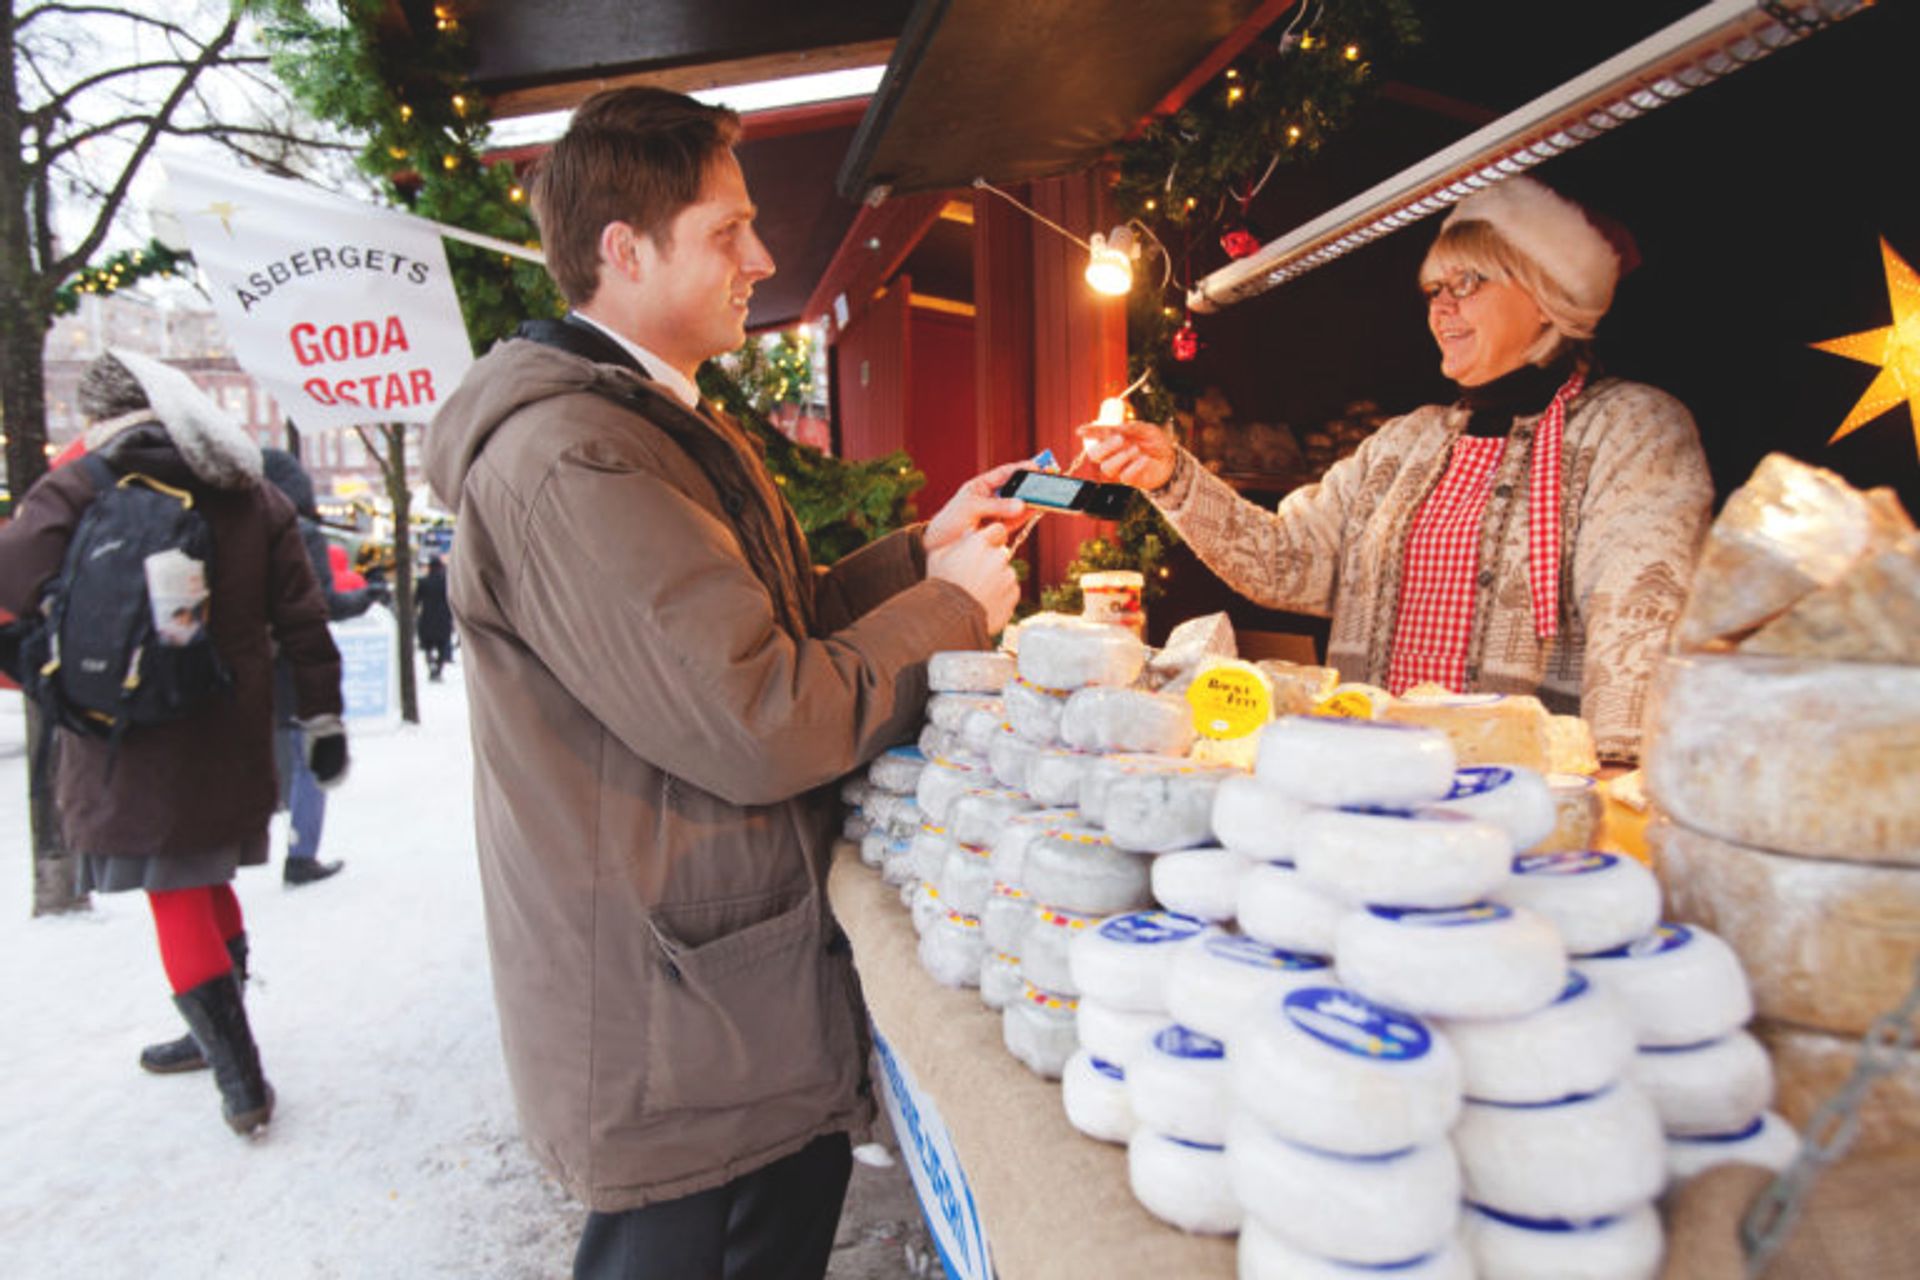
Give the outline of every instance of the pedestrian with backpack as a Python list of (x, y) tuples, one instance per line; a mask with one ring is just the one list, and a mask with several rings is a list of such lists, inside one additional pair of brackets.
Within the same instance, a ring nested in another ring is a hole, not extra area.
[(27, 688), (61, 736), (56, 791), (66, 848), (74, 851), (81, 890), (146, 891), (154, 915), (161, 959), (175, 1002), (214, 1075), (227, 1125), (244, 1136), (268, 1123), (274, 1104), (241, 997), (248, 940), (231, 881), (238, 866), (264, 863), (276, 790), (272, 759), (272, 666), (275, 649), (290, 663), (311, 766), (322, 784), (342, 778), (349, 759), (340, 714), (340, 663), (292, 505), (262, 478), (261, 450), (180, 371), (135, 353), (113, 351), (92, 362), (80, 382), (78, 401), (89, 423), (86, 458), (47, 474), (28, 491), (0, 536), (0, 607), (39, 622), (25, 640)]

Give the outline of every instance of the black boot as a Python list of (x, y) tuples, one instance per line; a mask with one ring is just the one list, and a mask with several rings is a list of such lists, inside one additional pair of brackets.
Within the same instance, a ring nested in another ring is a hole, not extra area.
[(283, 867), (283, 882), (289, 886), (299, 886), (326, 879), (343, 869), (343, 861), (321, 861), (316, 858), (287, 858)]
[(232, 973), (219, 976), (174, 997), (194, 1037), (203, 1048), (221, 1094), (223, 1115), (235, 1133), (246, 1136), (269, 1122), (275, 1097), (263, 1074), (259, 1056), (242, 1003), (239, 984)]
[[(201, 1047), (191, 1033), (174, 1041), (157, 1043), (143, 1047), (139, 1057), (140, 1067), (149, 1072), (159, 1074), (180, 1073), (206, 1069), (207, 1063)], [(232, 963), (232, 971), (244, 990), (248, 974), (249, 947), (246, 934), (244, 930), (225, 941)]]

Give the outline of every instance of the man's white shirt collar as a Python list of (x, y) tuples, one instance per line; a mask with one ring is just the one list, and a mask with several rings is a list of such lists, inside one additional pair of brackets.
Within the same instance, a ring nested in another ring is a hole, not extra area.
[(698, 391), (694, 383), (651, 351), (625, 337), (592, 317), (578, 311), (572, 311), (573, 317), (590, 325), (613, 340), (638, 361), (651, 377), (688, 408), (697, 411), (700, 403)]

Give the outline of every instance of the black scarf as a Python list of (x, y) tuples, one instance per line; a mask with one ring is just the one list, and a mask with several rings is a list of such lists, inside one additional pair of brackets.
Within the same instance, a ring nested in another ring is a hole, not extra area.
[(1490, 438), (1507, 436), (1516, 417), (1535, 415), (1544, 411), (1558, 390), (1573, 373), (1575, 359), (1569, 350), (1546, 365), (1525, 364), (1485, 384), (1463, 388), (1460, 403), (1470, 410), (1471, 416), (1463, 434), (1471, 437)]

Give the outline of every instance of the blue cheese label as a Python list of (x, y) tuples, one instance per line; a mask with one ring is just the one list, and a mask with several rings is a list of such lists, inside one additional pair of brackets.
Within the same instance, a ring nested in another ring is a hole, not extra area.
[(1176, 1059), (1191, 1060), (1219, 1060), (1225, 1057), (1225, 1047), (1222, 1042), (1178, 1024), (1173, 1024), (1163, 1028), (1154, 1035), (1152, 1042), (1156, 1050)]
[(1742, 1129), (1730, 1133), (1707, 1135), (1668, 1135), (1668, 1141), (1677, 1143), (1686, 1142), (1709, 1144), (1724, 1144), (1745, 1141), (1758, 1136), (1764, 1127), (1766, 1117), (1764, 1113)]
[(1375, 1004), (1349, 991), (1328, 987), (1307, 987), (1290, 993), (1282, 1002), (1283, 1013), (1297, 1028), (1330, 1047), (1355, 1056), (1380, 1061), (1413, 1061), (1428, 1055), (1433, 1039), (1425, 1026), (1412, 1016)]
[(907, 745), (890, 748), (883, 754), (887, 757), (915, 764), (925, 764), (928, 758), (917, 746)]
[(1122, 1068), (1101, 1058), (1089, 1055), (1089, 1063), (1097, 1073), (1118, 1083), (1124, 1083), (1125, 1074)]
[(1677, 950), (1692, 943), (1693, 931), (1685, 924), (1661, 924), (1648, 934), (1624, 946), (1582, 957), (1589, 960), (1603, 960), (1641, 958)]
[(1565, 851), (1524, 855), (1514, 858), (1513, 871), (1519, 875), (1573, 875), (1588, 874), (1607, 870), (1620, 861), (1616, 855), (1597, 851)]
[(1326, 969), (1331, 966), (1326, 958), (1293, 952), (1269, 946), (1252, 938), (1239, 935), (1218, 935), (1207, 939), (1203, 945), (1206, 951), (1223, 959), (1261, 969), (1294, 972)]
[(1510, 769), (1498, 766), (1470, 766), (1457, 769), (1449, 792), (1439, 803), (1471, 799), (1495, 792), (1511, 783), (1516, 774)]
[(1492, 1220), (1520, 1230), (1553, 1234), (1567, 1234), (1601, 1230), (1619, 1222), (1618, 1215), (1584, 1220), (1574, 1220), (1554, 1218), (1530, 1218), (1497, 1210), (1485, 1205), (1469, 1201), (1469, 1205), (1472, 1210)]
[(1369, 912), (1379, 918), (1395, 923), (1412, 927), (1459, 927), (1485, 925), (1512, 918), (1513, 912), (1508, 906), (1496, 903), (1482, 903), (1464, 907), (1435, 909), (1376, 906), (1368, 908)]
[(1578, 998), (1590, 990), (1590, 983), (1578, 970), (1569, 967), (1567, 981), (1562, 992), (1555, 1000), (1554, 1004), (1565, 1004)]
[(1101, 924), (1097, 932), (1102, 937), (1115, 942), (1136, 945), (1157, 945), (1182, 941), (1198, 936), (1208, 927), (1201, 920), (1169, 912), (1152, 911), (1132, 913), (1114, 917)]

